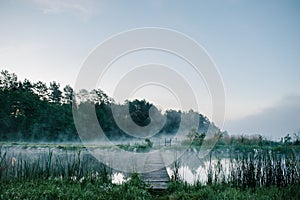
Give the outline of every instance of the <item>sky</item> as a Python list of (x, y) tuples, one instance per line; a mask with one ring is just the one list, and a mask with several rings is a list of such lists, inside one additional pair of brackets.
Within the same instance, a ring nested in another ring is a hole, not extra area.
[[(68, 0), (64, 1), (54, 0), (0, 0), (0, 70), (7, 70), (17, 74), (20, 79), (27, 78), (34, 82), (40, 80), (44, 82), (57, 81), (63, 86), (67, 84), (74, 85), (78, 74), (84, 61), (95, 47), (111, 36), (127, 30), (146, 27), (160, 27), (174, 30), (185, 34), (194, 40), (204, 48), (216, 65), (221, 76), (225, 90), (226, 100), (226, 110), (223, 130), (227, 130), (231, 134), (260, 134), (273, 139), (277, 139), (289, 133), (300, 131), (300, 27), (300, 2), (296, 0), (254, 0), (250, 1), (242, 0), (216, 0), (182, 1), (160, 0), (143, 1), (135, 0), (124, 1), (94, 0)], [(133, 96), (140, 98), (144, 97), (160, 105), (162, 109), (177, 108), (177, 104), (172, 94), (154, 86), (148, 86), (136, 92)], [(146, 62), (161, 60), (160, 57), (168, 57), (163, 60), (174, 66), (183, 67), (184, 63), (175, 58), (155, 52), (147, 52), (141, 55), (137, 53), (122, 60), (114, 66), (116, 71), (123, 69), (121, 65)], [(201, 91), (198, 95), (202, 99), (201, 112), (211, 117), (211, 105), (209, 92), (202, 79), (198, 84)], [(113, 70), (110, 77), (99, 87), (112, 97), (113, 91), (113, 86), (119, 81)]]

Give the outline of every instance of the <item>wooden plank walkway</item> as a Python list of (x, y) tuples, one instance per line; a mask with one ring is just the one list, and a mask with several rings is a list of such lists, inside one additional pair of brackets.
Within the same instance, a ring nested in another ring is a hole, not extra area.
[(160, 153), (154, 153), (147, 156), (146, 161), (144, 166), (144, 170), (150, 172), (143, 173), (141, 174), (141, 178), (153, 188), (151, 189), (158, 190), (162, 190), (167, 188), (168, 183), (170, 180), (170, 179), (163, 161), (162, 157)]

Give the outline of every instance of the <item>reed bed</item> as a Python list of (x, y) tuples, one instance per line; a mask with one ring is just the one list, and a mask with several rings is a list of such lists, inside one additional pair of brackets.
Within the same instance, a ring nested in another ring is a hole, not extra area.
[(55, 178), (56, 179), (69, 179), (75, 181), (85, 180), (89, 179), (93, 182), (93, 179), (109, 180), (111, 175), (111, 169), (86, 152), (83, 153), (82, 150), (76, 150), (78, 151), (53, 148), (47, 148), (43, 149), (39, 152), (32, 153), (24, 151), (16, 151), (19, 153), (4, 150), (0, 146), (0, 181), (13, 180), (24, 180), (47, 179)]
[(191, 185), (181, 180), (178, 170), (182, 163), (179, 159), (174, 163), (173, 174), (168, 189), (159, 193), (154, 191), (140, 179), (138, 174), (133, 173), (129, 180), (120, 185), (113, 184), (111, 179), (112, 171), (110, 168), (102, 164), (86, 152), (82, 150), (70, 150), (53, 148), (43, 149), (37, 154), (30, 154), (26, 150), (22, 151), (11, 152), (4, 148), (0, 148), (0, 199), (118, 199), (256, 199), (300, 199), (300, 177), (299, 156), (293, 149), (285, 150), (284, 152), (265, 148), (250, 150), (231, 150), (229, 156), (229, 165), (222, 165), (222, 158), (218, 158), (216, 162), (212, 162), (219, 154), (215, 151), (211, 152), (208, 159), (209, 164), (206, 169), (207, 179), (206, 185), (198, 181)]

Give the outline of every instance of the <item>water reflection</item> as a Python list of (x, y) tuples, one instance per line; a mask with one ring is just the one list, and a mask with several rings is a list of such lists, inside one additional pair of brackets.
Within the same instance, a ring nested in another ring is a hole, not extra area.
[[(194, 184), (195, 182), (199, 182), (202, 184), (206, 184), (208, 179), (208, 175), (210, 167), (213, 172), (219, 172), (218, 176), (221, 180), (221, 177), (227, 177), (229, 174), (230, 160), (228, 159), (221, 159), (223, 160), (217, 159), (210, 160), (212, 161), (207, 160), (203, 162), (198, 166), (192, 165), (187, 165), (187, 163), (183, 164), (179, 168), (178, 170), (179, 178), (184, 181), (190, 184)], [(169, 166), (167, 169), (169, 176), (172, 177), (174, 172), (174, 167)]]

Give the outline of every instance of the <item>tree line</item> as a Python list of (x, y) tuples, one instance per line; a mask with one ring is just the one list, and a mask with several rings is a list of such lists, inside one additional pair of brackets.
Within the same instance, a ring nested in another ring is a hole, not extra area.
[[(149, 114), (149, 109), (154, 107), (160, 114), (166, 118), (166, 122), (158, 134), (167, 134), (171, 135), (177, 132), (181, 122), (181, 116), (186, 115), (193, 111), (186, 112), (174, 110), (168, 110), (163, 113), (157, 109), (154, 105), (144, 100), (140, 100), (126, 101), (122, 104), (116, 104), (113, 99), (108, 96), (100, 89), (96, 89), (89, 91), (82, 89), (77, 94), (69, 84), (62, 88), (59, 83), (53, 81), (48, 85), (40, 81), (32, 82), (27, 79), (20, 81), (16, 74), (3, 70), (0, 75), (0, 141), (80, 141), (74, 123), (72, 112), (72, 104), (76, 103), (80, 109), (86, 104), (93, 104), (95, 108), (97, 118), (106, 135), (111, 139), (123, 139), (133, 137), (126, 134), (115, 122), (111, 107), (112, 105), (120, 107), (129, 107), (129, 115), (138, 126), (147, 126), (151, 121)], [(199, 118), (198, 132), (204, 132), (208, 130), (209, 125), (213, 125), (208, 118), (201, 114), (196, 113)], [(75, 102), (74, 94), (79, 96), (81, 101)]]

